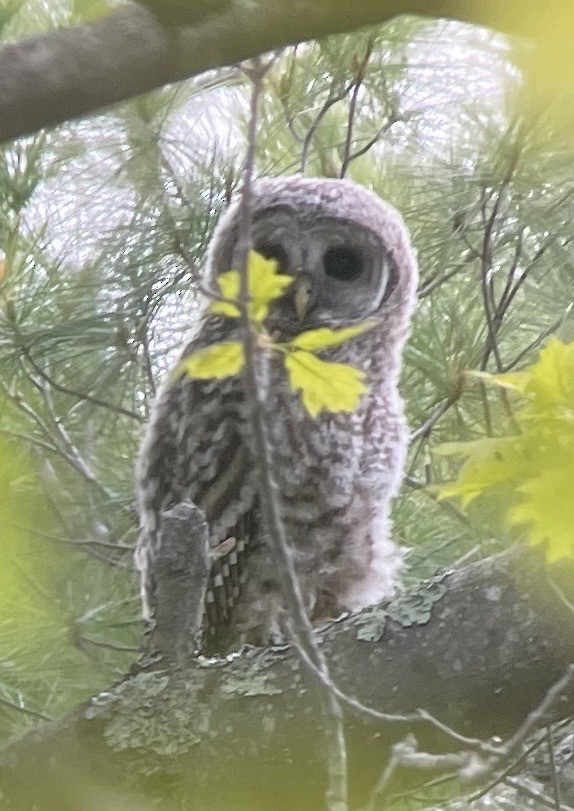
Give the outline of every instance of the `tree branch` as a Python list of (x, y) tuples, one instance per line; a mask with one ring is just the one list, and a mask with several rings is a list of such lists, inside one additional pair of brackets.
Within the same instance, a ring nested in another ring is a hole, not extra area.
[[(125, 807), (207, 809), (318, 809), (324, 807), (323, 717), (313, 679), (290, 646), (247, 650), (226, 660), (195, 660), (186, 670), (139, 672), (106, 691), (62, 721), (42, 726), (0, 754), (0, 782), (7, 807), (26, 808), (36, 803), (45, 811), (78, 807), (78, 797), (92, 797), (95, 806), (112, 786), (114, 799)], [(556, 719), (571, 712), (571, 700), (550, 692), (574, 660), (574, 617), (542, 577), (543, 563), (538, 553), (506, 554), (478, 563), (400, 598), (386, 610), (381, 606), (338, 621), (317, 633), (335, 684), (362, 703), (387, 713), (411, 713), (420, 707), (465, 736), (487, 740), (495, 734), (508, 741), (507, 750), (522, 733), (529, 713), (552, 702)], [(413, 731), (422, 752), (442, 754), (465, 748), (427, 722), (380, 722), (352, 708), (346, 715), (346, 734), (352, 804), (365, 803), (377, 782), (392, 746)]]
[[(336, 33), (347, 32), (369, 24), (382, 23), (404, 13), (450, 18), (479, 25), (488, 25), (494, 18), (506, 33), (533, 33), (521, 29), (539, 13), (539, 4), (533, 0), (506, 0), (504, 14), (496, 13), (496, 5), (465, 0), (364, 0), (360, 3), (349, 3), (344, 0), (250, 0), (229, 0), (225, 10), (205, 19), (205, 9), (197, 3), (197, 23), (184, 28), (163, 28), (150, 12), (136, 4), (121, 7), (92, 23), (60, 30), (11, 44), (0, 50), (0, 142), (75, 118), (170, 83), (194, 76), (209, 69), (231, 64), (283, 46)], [(560, 6), (560, 0), (549, 0), (544, 11)], [(193, 6), (189, 5), (186, 23), (193, 20)]]

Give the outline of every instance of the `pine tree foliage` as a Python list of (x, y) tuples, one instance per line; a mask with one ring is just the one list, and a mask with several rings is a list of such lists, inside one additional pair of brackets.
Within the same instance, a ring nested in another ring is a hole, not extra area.
[[(195, 279), (217, 218), (238, 191), (245, 136), (247, 84), (242, 72), (230, 67), (132, 101), (100, 115), (8, 144), (0, 156), (0, 439), (4, 458), (13, 460), (13, 475), (1, 481), (12, 520), (2, 523), (3, 595), (0, 605), (0, 734), (9, 734), (35, 722), (33, 712), (54, 716), (122, 674), (136, 655), (140, 638), (139, 599), (130, 561), (136, 534), (133, 487), (134, 457), (155, 390), (195, 320), (200, 301)], [(406, 354), (402, 385), (413, 435), (405, 484), (394, 510), (396, 536), (409, 548), (407, 580), (416, 580), (467, 556), (485, 556), (508, 542), (508, 531), (491, 521), (487, 510), (466, 515), (447, 502), (439, 502), (429, 485), (452, 480), (459, 464), (435, 451), (442, 443), (509, 434), (514, 424), (513, 404), (503, 390), (463, 384), (465, 371), (510, 372), (530, 364), (548, 334), (571, 338), (572, 267), (571, 224), (574, 218), (573, 142), (558, 116), (531, 111), (506, 39), (460, 24), (403, 18), (377, 29), (285, 49), (277, 58), (266, 80), (257, 148), (257, 172), (262, 175), (301, 172), (308, 175), (348, 176), (368, 185), (402, 211), (417, 249), (421, 273), (420, 302)], [(1, 36), (8, 40), (77, 19), (82, 7), (61, 0), (10, 5), (0, 18)]]

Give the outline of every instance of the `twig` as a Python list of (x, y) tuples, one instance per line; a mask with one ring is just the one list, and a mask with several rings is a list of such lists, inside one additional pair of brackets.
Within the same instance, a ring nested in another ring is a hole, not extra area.
[[(157, 389), (154, 378), (152, 362), (150, 353), (149, 342), (148, 325), (145, 324), (142, 337), (141, 344), (144, 356), (144, 362), (146, 375), (151, 395), (154, 399)], [(148, 321), (146, 317), (145, 321)]]
[(467, 527), (471, 526), (471, 522), (468, 516), (457, 508), (455, 505), (448, 501), (439, 501), (436, 495), (429, 490), (426, 482), (422, 482), (411, 476), (406, 476), (404, 480), (405, 484), (416, 490), (421, 490), (439, 506), (443, 509), (451, 514)]
[(574, 614), (574, 605), (565, 595), (562, 590), (556, 582), (549, 576), (547, 578), (548, 583), (562, 603), (566, 608)]
[[(503, 183), (499, 192), (498, 198), (493, 208), (491, 215), (486, 224), (483, 241), (480, 259), (481, 265), (481, 287), (483, 302), (483, 307), (487, 325), (488, 333), (487, 344), (489, 343), (495, 358), (498, 371), (500, 371), (502, 365), (498, 346), (493, 314), (491, 308), (491, 291), (489, 287), (489, 279), (492, 273), (492, 248), (491, 239), (495, 221), (498, 211), (502, 194), (505, 187)], [(489, 356), (483, 357), (480, 367), (483, 371), (486, 367), (486, 361)]]
[(358, 148), (349, 155), (346, 168), (355, 160), (368, 152), (386, 132), (399, 121), (407, 121), (406, 117), (400, 116), (389, 118), (377, 131), (374, 135), (369, 138), (362, 146)]
[(70, 461), (67, 455), (60, 449), (36, 437), (19, 432), (6, 429), (0, 428), (0, 434), (24, 441), (56, 455), (68, 462)]
[(354, 84), (349, 107), (347, 123), (346, 136), (340, 173), (340, 178), (344, 177), (348, 168), (351, 158), (351, 149), (357, 102), (359, 92), (364, 80), (367, 68), (373, 49), (373, 41), (371, 38), (367, 45), (364, 56), (355, 73)]
[(21, 345), (21, 350), (24, 356), (33, 369), (35, 373), (45, 381), (49, 383), (52, 388), (59, 392), (93, 404), (111, 411), (120, 415), (126, 416), (136, 420), (141, 423), (145, 420), (142, 416), (130, 410), (103, 400), (95, 396), (63, 385), (57, 382), (40, 367), (33, 358), (28, 347)]
[(42, 396), (57, 435), (59, 436), (66, 450), (66, 454), (70, 463), (85, 479), (96, 488), (110, 501), (117, 501), (117, 495), (111, 491), (97, 479), (90, 466), (84, 458), (56, 413), (53, 401), (51, 394), (50, 385), (46, 380), (39, 382), (33, 375), (29, 374), (28, 376), (30, 380), (38, 389)]
[(564, 695), (572, 686), (574, 682), (574, 665), (570, 665), (563, 677), (556, 682), (548, 691), (538, 707), (530, 712), (523, 723), (512, 737), (502, 749), (501, 753), (505, 758), (514, 753), (534, 727), (544, 720), (554, 706), (562, 699)]
[[(403, 741), (393, 746), (391, 756), (371, 796), (367, 811), (373, 811), (383, 807), (382, 802), (385, 796), (388, 784), (398, 767), (403, 766), (414, 768), (436, 768), (448, 770), (456, 769), (461, 777), (476, 779), (477, 773), (488, 773), (493, 771), (500, 760), (507, 758), (519, 747), (535, 725), (543, 719), (571, 686), (574, 681), (574, 665), (570, 665), (565, 675), (549, 689), (539, 706), (529, 714), (523, 723), (504, 746), (498, 747), (480, 742), (482, 751), (491, 755), (487, 760), (479, 760), (476, 754), (464, 751), (454, 755), (433, 755), (417, 752), (415, 739), (411, 734)], [(520, 782), (508, 776), (516, 767), (517, 760), (508, 769), (485, 789), (473, 795), (468, 800), (478, 799), (502, 780), (519, 790), (529, 794), (557, 811), (564, 811), (564, 806), (560, 805), (559, 788), (555, 784), (555, 797), (554, 801), (540, 793), (531, 791)], [(540, 745), (538, 741), (532, 749)], [(523, 754), (522, 759), (526, 757), (527, 753)]]
[[(508, 777), (505, 781), (506, 784), (516, 789), (516, 791), (529, 797), (552, 809), (556, 809), (556, 806), (552, 799), (548, 797), (544, 794), (528, 786), (516, 778)], [(574, 811), (572, 806), (561, 804), (560, 807), (560, 811)]]
[[(496, 757), (488, 764), (488, 771), (492, 772), (500, 761), (505, 760), (516, 752), (530, 732), (548, 716), (553, 708), (571, 688), (574, 682), (574, 665), (570, 664), (564, 675), (549, 689), (538, 706), (531, 711), (512, 737), (501, 747), (497, 747)], [(520, 760), (526, 757), (530, 750), (515, 761), (503, 773), (508, 784), (524, 790), (523, 784), (507, 776), (516, 766)], [(500, 782), (502, 776), (498, 776), (488, 787), (473, 795), (470, 799), (477, 799)], [(545, 804), (554, 807), (553, 803), (546, 798)], [(532, 749), (540, 745), (538, 741)]]
[(436, 423), (459, 397), (462, 391), (462, 386), (459, 391), (444, 400), (425, 421), (419, 428), (412, 432), (409, 440), (410, 444), (422, 437), (427, 438)]
[[(535, 751), (547, 740), (548, 734), (546, 731), (538, 740), (533, 743), (492, 780), (480, 789), (467, 797), (468, 802), (473, 802), (481, 798), (487, 794), (509, 776)], [(570, 718), (561, 722), (559, 727), (562, 728), (571, 722)]]
[[(245, 396), (249, 409), (259, 470), (259, 487), (262, 515), (271, 549), (276, 562), (282, 593), (288, 610), (290, 627), (318, 670), (328, 678), (327, 664), (315, 641), (312, 628), (304, 606), (292, 556), (290, 552), (279, 508), (278, 490), (275, 478), (269, 435), (268, 417), (260, 389), (254, 338), (248, 316), (249, 289), (248, 284), (248, 255), (250, 247), (251, 219), (251, 186), (254, 162), (258, 105), (264, 73), (268, 67), (257, 60), (250, 72), (254, 87), (251, 96), (247, 151), (239, 218), (238, 250), (241, 282), (239, 302), (245, 362)], [(342, 713), (334, 692), (318, 680), (326, 713), (326, 752), (328, 768), (328, 783), (326, 791), (326, 802), (330, 811), (344, 811), (348, 808), (347, 793), (347, 760)]]
[[(118, 543), (114, 542), (88, 538), (84, 539), (76, 538), (78, 539), (63, 538), (59, 536), (33, 528), (25, 528), (30, 532), (37, 536), (48, 540), (57, 544), (68, 545), (81, 547), (94, 546), (119, 552), (124, 553), (128, 552), (133, 553), (133, 546)], [(16, 524), (12, 526), (23, 528), (22, 525)]]
[(37, 718), (46, 721), (52, 720), (52, 718), (45, 714), (38, 711), (32, 710), (22, 707), (15, 703), (6, 699), (0, 697), (0, 705), (28, 716)]
[(560, 784), (557, 767), (555, 759), (554, 746), (554, 739), (552, 725), (549, 725), (548, 730), (547, 743), (547, 747), (552, 777), (553, 792), (555, 811), (561, 811), (562, 808)]
[(499, 753), (499, 749), (478, 738), (470, 738), (459, 733), (426, 711), (421, 709), (403, 714), (384, 713), (367, 706), (355, 698), (348, 695), (334, 684), (329, 677), (319, 670), (299, 643), (296, 639), (292, 643), (306, 667), (320, 681), (344, 704), (359, 714), (385, 723), (427, 723), (442, 732), (447, 736), (468, 748), (490, 755), (495, 755)]
[(339, 92), (335, 94), (333, 91), (336, 80), (334, 76), (327, 97), (327, 98), (319, 110), (315, 118), (311, 124), (302, 142), (301, 153), (300, 172), (304, 173), (307, 161), (309, 149), (313, 138), (322, 120), (330, 109), (337, 103), (343, 99), (355, 84), (355, 78)]
[(541, 344), (543, 340), (558, 329), (570, 313), (574, 305), (574, 303), (570, 303), (566, 308), (563, 315), (545, 330), (533, 341), (526, 347), (511, 361), (503, 366), (502, 371), (507, 372), (516, 366), (520, 361)]
[(385, 807), (383, 803), (387, 792), (387, 788), (396, 770), (400, 767), (414, 768), (420, 770), (455, 770), (460, 774), (465, 771), (472, 775), (483, 766), (475, 754), (467, 752), (448, 754), (432, 754), (418, 751), (416, 740), (413, 735), (408, 735), (405, 739), (392, 747), (392, 754), (372, 794), (366, 811), (379, 811)]
[(140, 647), (124, 645), (118, 643), (102, 641), (94, 639), (85, 635), (78, 635), (75, 640), (76, 645), (80, 646), (83, 644), (87, 644), (98, 648), (111, 650), (119, 652), (134, 653), (138, 653), (141, 649)]
[(444, 274), (432, 279), (419, 289), (417, 294), (419, 299), (423, 298), (427, 296), (436, 289), (459, 273), (462, 269), (468, 265), (468, 262), (461, 262), (449, 271)]

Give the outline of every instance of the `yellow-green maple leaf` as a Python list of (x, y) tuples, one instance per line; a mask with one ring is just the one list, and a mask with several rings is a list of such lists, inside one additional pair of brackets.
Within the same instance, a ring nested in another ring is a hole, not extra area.
[(333, 330), (333, 329), (323, 327), (306, 331), (297, 336), (289, 342), (289, 346), (298, 349), (313, 351), (320, 351), (329, 348), (341, 345), (348, 340), (370, 329), (374, 326), (374, 322), (370, 321), (356, 325)]
[(459, 455), (468, 457), (459, 472), (457, 480), (438, 487), (438, 500), (456, 497), (460, 498), (462, 506), (466, 507), (478, 497), (491, 488), (507, 483), (519, 482), (524, 474), (527, 458), (526, 451), (515, 437), (504, 437), (500, 438), (485, 438), (469, 442), (447, 443), (439, 447), (437, 452), (441, 455)]
[(562, 406), (574, 410), (574, 343), (565, 344), (553, 336), (540, 352), (538, 361), (522, 371), (495, 375), (473, 372), (471, 376), (482, 378), (486, 381), (514, 390), (530, 398), (536, 408), (547, 408), (553, 406)]
[(357, 408), (361, 395), (367, 391), (364, 381), (364, 373), (354, 367), (340, 363), (323, 361), (307, 351), (297, 350), (286, 355), (285, 362), (291, 390), (300, 391), (304, 405), (311, 416), (316, 417), (323, 410), (334, 412), (352, 412)]
[[(248, 259), (248, 288), (250, 300), (248, 308), (249, 319), (258, 323), (263, 322), (267, 316), (271, 302), (281, 296), (293, 281), (293, 277), (277, 273), (278, 263), (274, 260), (269, 260), (254, 251), (250, 251)], [(209, 308), (211, 313), (237, 318), (241, 315), (237, 305), (232, 303), (233, 300), (237, 301), (240, 294), (240, 273), (236, 270), (231, 270), (218, 275), (217, 282), (221, 296), (231, 301), (213, 301)]]
[(457, 454), (467, 457), (456, 480), (439, 487), (439, 498), (459, 497), (465, 507), (481, 494), (502, 493), (507, 503), (505, 513), (507, 523), (512, 526), (523, 526), (529, 541), (534, 544), (545, 543), (549, 563), (564, 557), (574, 557), (574, 501), (571, 497), (574, 487), (574, 343), (565, 344), (553, 337), (540, 353), (538, 361), (520, 372), (498, 375), (471, 373), (473, 377), (514, 390), (525, 399), (514, 413), (521, 431), (516, 435), (497, 439), (487, 438), (467, 443), (452, 443), (438, 450), (444, 455)]
[(177, 366), (175, 373), (177, 377), (184, 375), (196, 379), (203, 379), (222, 378), (238, 374), (244, 366), (244, 353), (242, 344), (238, 342), (222, 342), (197, 351), (187, 357)]
[(507, 520), (512, 525), (526, 525), (529, 539), (532, 544), (546, 543), (546, 559), (551, 563), (565, 557), (574, 557), (574, 500), (571, 495), (574, 481), (574, 467), (567, 469), (554, 467), (543, 471), (538, 477), (531, 479), (519, 487), (518, 491), (522, 497), (522, 502), (509, 510)]

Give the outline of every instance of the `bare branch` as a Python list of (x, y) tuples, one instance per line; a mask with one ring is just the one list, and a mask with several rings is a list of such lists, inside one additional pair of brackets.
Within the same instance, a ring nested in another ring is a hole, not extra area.
[(553, 323), (519, 353), (514, 359), (503, 366), (502, 371), (507, 372), (517, 366), (523, 358), (528, 356), (532, 351), (541, 345), (545, 338), (554, 333), (564, 322), (565, 318), (567, 318), (574, 307), (574, 303), (570, 303), (566, 308), (563, 315)]
[(410, 444), (421, 438), (428, 438), (433, 427), (446, 412), (459, 398), (462, 392), (462, 386), (457, 391), (440, 403), (425, 421), (415, 430), (411, 433), (410, 440)]
[(346, 132), (346, 136), (340, 173), (342, 179), (345, 175), (351, 160), (351, 151), (358, 96), (365, 77), (369, 61), (373, 50), (374, 42), (371, 38), (366, 46), (365, 53), (363, 58), (356, 67), (352, 92), (349, 107)]
[[(547, 731), (527, 748), (498, 774), (494, 779), (483, 786), (477, 791), (471, 794), (466, 798), (469, 802), (473, 802), (481, 798), (490, 792), (498, 785), (503, 782), (525, 762), (529, 756), (543, 745), (548, 739), (548, 731)], [(567, 718), (556, 727), (562, 729), (571, 722), (571, 718)]]
[(555, 756), (555, 744), (552, 724), (550, 724), (548, 728), (547, 741), (547, 751), (552, 774), (553, 793), (554, 797), (555, 811), (561, 811), (563, 807), (561, 799), (561, 792), (557, 766)]
[(359, 714), (386, 723), (411, 724), (419, 722), (426, 722), (442, 732), (448, 737), (460, 744), (472, 749), (493, 755), (500, 753), (500, 749), (492, 746), (481, 739), (464, 736), (426, 711), (421, 709), (406, 714), (388, 713), (367, 706), (338, 688), (325, 673), (319, 670), (299, 643), (295, 639), (292, 643), (307, 667), (322, 684), (328, 689), (345, 705)]
[(51, 717), (41, 712), (29, 709), (6, 699), (0, 697), (0, 706), (34, 718), (46, 721), (51, 720)]
[(408, 735), (405, 739), (392, 747), (390, 759), (373, 791), (366, 811), (376, 811), (385, 807), (383, 802), (386, 797), (388, 784), (399, 767), (421, 770), (456, 770), (459, 774), (465, 771), (474, 772), (481, 767), (476, 757), (467, 752), (443, 754), (431, 754), (419, 751), (416, 740), (413, 735)]
[[(292, 556), (281, 517), (270, 442), (268, 416), (262, 396), (257, 365), (256, 352), (255, 337), (249, 320), (248, 307), (249, 300), (248, 257), (251, 244), (251, 186), (255, 154), (258, 105), (264, 73), (269, 66), (256, 62), (251, 71), (253, 89), (251, 97), (247, 152), (244, 175), (244, 184), (240, 207), (237, 244), (240, 260), (240, 289), (239, 300), (245, 363), (245, 398), (249, 409), (259, 470), (259, 491), (263, 523), (267, 530), (268, 542), (276, 561), (281, 589), (288, 613), (288, 627), (315, 667), (330, 681), (328, 665), (314, 638), (314, 633), (304, 605)], [(327, 720), (326, 733), (326, 756), (328, 767), (328, 779), (325, 800), (330, 811), (344, 811), (348, 808), (347, 793), (347, 761), (342, 712), (334, 692), (323, 681), (315, 680), (321, 695)]]
[(574, 683), (574, 665), (570, 665), (564, 675), (548, 690), (543, 699), (537, 707), (530, 712), (523, 723), (504, 747), (502, 753), (506, 758), (516, 752), (519, 747), (534, 728), (552, 717), (551, 712), (559, 702), (564, 701)]
[[(524, 795), (552, 809), (556, 809), (556, 804), (553, 800), (542, 793), (525, 784), (524, 782), (516, 778), (508, 777), (504, 782), (517, 790), (517, 793)], [(559, 808), (559, 811), (574, 811), (573, 807), (562, 803)]]
[(32, 356), (29, 348), (22, 346), (21, 349), (24, 356), (36, 374), (49, 384), (54, 389), (59, 392), (76, 398), (81, 401), (89, 402), (96, 406), (104, 408), (120, 415), (126, 416), (136, 420), (140, 423), (144, 421), (144, 417), (130, 410), (101, 399), (95, 396), (63, 385), (57, 382), (38, 365)]
[(334, 92), (337, 82), (336, 77), (333, 77), (330, 89), (327, 97), (307, 131), (302, 141), (300, 171), (302, 174), (305, 170), (309, 149), (313, 139), (321, 122), (327, 113), (333, 106), (346, 97), (349, 91), (355, 84), (355, 80), (351, 81), (344, 89), (338, 92)]
[[(368, 0), (353, 4), (341, 0), (309, 0), (296, 4), (271, 0), (254, 0), (248, 5), (241, 0), (231, 1), (223, 11), (206, 19), (202, 4), (197, 4), (196, 18), (191, 5), (187, 10), (186, 23), (196, 19), (195, 27), (164, 29), (151, 13), (137, 4), (122, 6), (90, 24), (56, 31), (6, 46), (0, 52), (0, 142), (86, 114), (169, 83), (193, 76), (212, 68), (229, 65), (287, 45), (336, 33), (349, 32), (365, 25), (385, 22), (400, 14), (450, 18), (486, 26), (491, 22), (490, 6), (458, 0)], [(504, 16), (496, 19), (509, 33), (531, 34), (528, 21), (536, 19), (539, 8), (535, 0), (507, 0)], [(560, 0), (554, 0), (549, 4), (560, 8)]]

